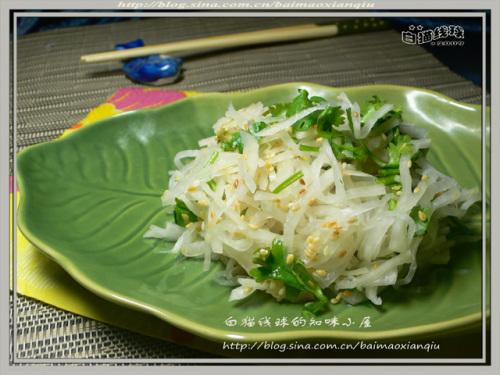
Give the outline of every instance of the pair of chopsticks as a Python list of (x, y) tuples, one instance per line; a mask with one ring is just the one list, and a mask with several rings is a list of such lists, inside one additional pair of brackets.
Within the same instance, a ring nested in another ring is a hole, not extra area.
[(389, 28), (386, 22), (379, 19), (370, 18), (368, 19), (345, 20), (325, 23), (314, 23), (233, 34), (178, 41), (169, 43), (159, 44), (135, 48), (91, 54), (81, 56), (81, 61), (88, 63), (121, 60), (157, 54), (174, 54), (184, 52), (212, 49), (220, 49), (243, 46), (282, 42), (294, 41), (318, 38), (329, 37), (360, 32), (375, 31)]

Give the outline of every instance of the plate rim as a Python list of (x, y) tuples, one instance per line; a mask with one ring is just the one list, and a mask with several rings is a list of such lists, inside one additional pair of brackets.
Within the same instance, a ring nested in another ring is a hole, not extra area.
[[(76, 263), (40, 239), (29, 229), (24, 220), (26, 213), (26, 200), (21, 197), (17, 211), (17, 226), (23, 234), (31, 243), (59, 265), (74, 279), (82, 286), (104, 299), (117, 303), (123, 306), (151, 314), (171, 324), (194, 334), (214, 341), (221, 342), (225, 340), (250, 341), (262, 341), (266, 340), (283, 341), (311, 339), (335, 339), (358, 340), (387, 339), (408, 336), (423, 336), (431, 333), (440, 334), (445, 334), (450, 331), (460, 329), (466, 329), (481, 322), (483, 310), (450, 320), (397, 329), (366, 331), (308, 330), (293, 330), (277, 332), (260, 332), (256, 333), (243, 331), (219, 329), (193, 321), (175, 313), (124, 295), (94, 281), (81, 270)], [(17, 160), (36, 149), (57, 142), (63, 142), (112, 119), (134, 114), (138, 112), (151, 113), (161, 111), (168, 107), (173, 107), (187, 101), (191, 101), (201, 97), (241, 96), (271, 89), (308, 87), (325, 90), (335, 89), (340, 91), (348, 89), (358, 91), (373, 89), (409, 90), (423, 92), (440, 100), (476, 111), (481, 110), (481, 105), (460, 102), (443, 94), (427, 89), (414, 87), (388, 84), (375, 84), (337, 87), (305, 82), (292, 82), (239, 91), (234, 91), (219, 93), (202, 93), (184, 98), (160, 107), (135, 110), (121, 113), (106, 119), (100, 120), (88, 126), (71, 133), (64, 137), (30, 146), (24, 149), (16, 156)], [(16, 169), (16, 179), (20, 192), (26, 191), (25, 182), (22, 175)]]

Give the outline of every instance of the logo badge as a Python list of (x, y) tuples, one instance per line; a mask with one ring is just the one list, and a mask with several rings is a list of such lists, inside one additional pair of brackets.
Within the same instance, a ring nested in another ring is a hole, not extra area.
[(417, 44), (419, 45), (431, 43), (431, 45), (463, 45), (465, 36), (464, 30), (462, 26), (454, 25), (444, 25), (435, 27), (434, 29), (430, 28), (425, 29), (423, 25), (410, 25), (406, 31), (402, 31), (401, 36), (403, 43), (413, 45)]

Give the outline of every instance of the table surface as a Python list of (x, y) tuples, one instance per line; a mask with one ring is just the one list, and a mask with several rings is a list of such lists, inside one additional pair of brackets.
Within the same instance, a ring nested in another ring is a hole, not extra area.
[[(80, 56), (89, 53), (112, 50), (115, 43), (129, 41), (141, 37), (147, 44), (262, 29), (316, 21), (321, 19), (293, 18), (197, 18), (173, 17), (130, 21), (111, 24), (63, 29), (33, 34), (18, 38), (17, 51), (17, 146), (19, 151), (27, 146), (56, 138), (68, 127), (82, 119), (91, 109), (101, 103), (120, 86), (138, 86), (126, 78), (120, 70), (120, 63), (110, 62), (84, 65), (79, 63)], [(304, 81), (333, 86), (345, 86), (382, 83), (423, 87), (434, 90), (461, 101), (471, 103), (481, 103), (481, 89), (448, 69), (422, 47), (402, 43), (400, 34), (393, 30), (284, 44), (278, 44), (191, 55), (185, 61), (183, 79), (167, 88), (210, 92), (242, 90), (291, 81)], [(17, 341), (16, 354), (18, 358), (180, 358), (211, 357), (212, 355), (172, 343), (144, 336), (69, 313), (19, 295), (17, 299)]]

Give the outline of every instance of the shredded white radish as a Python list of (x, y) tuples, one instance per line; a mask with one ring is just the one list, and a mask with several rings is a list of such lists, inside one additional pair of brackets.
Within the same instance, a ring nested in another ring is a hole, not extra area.
[(286, 130), (299, 120), (305, 117), (311, 113), (316, 111), (320, 109), (324, 109), (326, 106), (317, 106), (310, 108), (306, 109), (291, 117), (285, 120), (265, 129), (258, 133), (259, 136), (264, 137), (274, 135), (281, 131)]
[[(411, 154), (403, 152), (392, 172), (398, 178), (392, 183), (383, 184), (369, 169), (361, 171), (350, 148), (335, 151), (331, 142), (319, 136), (314, 128), (292, 134), (292, 126), (298, 121), (327, 108), (328, 102), (320, 102), (289, 117), (271, 115), (268, 108), (259, 102), (237, 110), (231, 104), (225, 115), (214, 124), (215, 137), (199, 140), (200, 149), (180, 151), (173, 160), (177, 170), (171, 171), (168, 188), (162, 196), (162, 205), (171, 206), (181, 200), (188, 211), (178, 213), (183, 221), (190, 211), (198, 219), (183, 226), (169, 223), (163, 228), (152, 225), (143, 237), (176, 241), (173, 250), (189, 257), (201, 257), (204, 262), (204, 269), (208, 269), (213, 257), (224, 260), (227, 268), (215, 277), (223, 285), (238, 286), (231, 292), (230, 301), (245, 298), (257, 290), (266, 291), (279, 300), (284, 299), (282, 285), (270, 281), (258, 282), (248, 274), (256, 265), (253, 259), (256, 251), (268, 249), (274, 239), (282, 239), (288, 254), (301, 261), (322, 288), (337, 292), (344, 289), (353, 290), (345, 299), (348, 303), (356, 303), (366, 298), (378, 306), (383, 302), (379, 295), (381, 288), (411, 282), (417, 268), (416, 254), (421, 245), (427, 249), (439, 245), (443, 251), (433, 260), (440, 263), (447, 259), (450, 244), (438, 222), (445, 216), (463, 216), (468, 208), (480, 198), (476, 191), (462, 189), (455, 180), (439, 172), (423, 159), (412, 160)], [(351, 102), (343, 92), (331, 104), (351, 113), (352, 124), (344, 116), (336, 131), (363, 142), (378, 159), (385, 163), (389, 158), (386, 149), (391, 140), (379, 134), (372, 136), (371, 131), (396, 106), (385, 104), (370, 112), (363, 121), (359, 104)], [(406, 124), (401, 126), (399, 121), (386, 125), (386, 132), (399, 125), (402, 134), (412, 138), (406, 147), (412, 147), (413, 152), (431, 147), (425, 131)], [(229, 150), (221, 144), (230, 140), (238, 134), (240, 143)], [(250, 127), (259, 122), (266, 125), (257, 131)], [(428, 226), (427, 235), (422, 234), (422, 223)]]
[(169, 241), (175, 241), (181, 236), (185, 229), (173, 223), (167, 222), (165, 228), (159, 227), (155, 225), (151, 225), (148, 231), (144, 235), (145, 238), (152, 238), (165, 239)]

